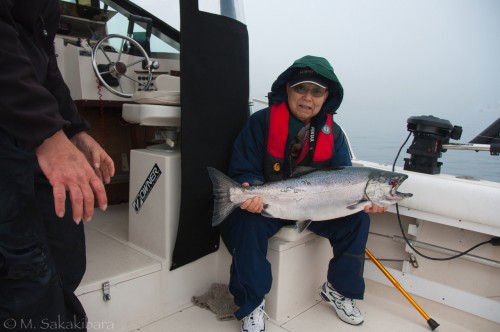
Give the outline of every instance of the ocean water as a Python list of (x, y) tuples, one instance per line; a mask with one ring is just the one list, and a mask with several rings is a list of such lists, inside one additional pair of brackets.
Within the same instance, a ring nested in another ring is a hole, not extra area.
[[(410, 133), (407, 129), (407, 121), (410, 116), (431, 115), (447, 120), (453, 125), (461, 126), (463, 131), (461, 138), (457, 140), (450, 140), (450, 143), (467, 143), (496, 120), (500, 115), (496, 112), (473, 112), (469, 114), (406, 114), (402, 113), (392, 114), (377, 112), (357, 112), (339, 111), (335, 118), (347, 134), (354, 153), (357, 159), (383, 163), (392, 165), (402, 144)], [(500, 156), (492, 155), (487, 151), (446, 150), (438, 160), (443, 163), (441, 167), (441, 173), (464, 177), (500, 182)], [(412, 134), (403, 148), (396, 162), (396, 166), (404, 167), (404, 158), (411, 158), (407, 151), (414, 137)]]

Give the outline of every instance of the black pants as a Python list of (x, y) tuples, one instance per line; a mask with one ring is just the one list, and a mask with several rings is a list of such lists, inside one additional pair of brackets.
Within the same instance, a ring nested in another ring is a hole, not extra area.
[(77, 225), (72, 221), (71, 206), (67, 204), (65, 217), (61, 219), (55, 215), (52, 188), (39, 169), (34, 151), (25, 151), (17, 145), (15, 140), (0, 129), (0, 331), (86, 331), (85, 325), (86, 319), (85, 312), (74, 292), (78, 286), (85, 271), (85, 242), (83, 224)]

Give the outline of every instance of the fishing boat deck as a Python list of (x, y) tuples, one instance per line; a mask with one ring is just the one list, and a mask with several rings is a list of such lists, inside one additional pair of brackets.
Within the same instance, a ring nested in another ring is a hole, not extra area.
[[(266, 332), (307, 332), (314, 331), (318, 332), (329, 331), (368, 331), (372, 332), (381, 331), (399, 331), (412, 332), (431, 331), (425, 320), (396, 289), (378, 283), (367, 279), (367, 288), (364, 300), (357, 303), (365, 318), (365, 322), (359, 326), (351, 326), (339, 320), (329, 305), (323, 302), (318, 298), (318, 303), (303, 312), (280, 325), (270, 320), (266, 320)], [(165, 331), (178, 332), (197, 332), (201, 331), (230, 332), (240, 331), (240, 322), (235, 320), (229, 321), (218, 321), (211, 311), (196, 306), (192, 306), (134, 331), (149, 332)], [(434, 331), (448, 332), (477, 331), (487, 332), (500, 331), (500, 325), (467, 313), (416, 296), (412, 296), (428, 315), (441, 325)]]
[[(158, 289), (154, 285), (154, 279), (149, 279), (168, 267), (156, 257), (147, 254), (129, 243), (127, 237), (127, 205), (111, 206), (105, 214), (97, 212), (92, 222), (86, 225), (88, 270), (76, 294), (85, 298), (83, 303), (89, 315), (89, 322), (98, 322), (103, 311), (112, 310), (102, 299), (101, 284), (105, 279), (112, 283), (111, 305), (124, 305), (121, 316), (134, 315), (140, 310), (149, 310), (152, 314), (144, 313), (142, 322), (134, 321), (133, 326), (115, 326), (120, 332), (131, 331), (154, 332), (158, 331), (177, 332), (189, 332), (210, 331), (219, 332), (240, 331), (240, 324), (237, 320), (219, 321), (210, 310), (198, 307), (189, 302), (189, 297), (202, 295), (213, 281), (223, 282), (228, 279), (209, 276), (203, 287), (196, 289), (187, 286), (190, 277), (179, 280), (176, 287), (188, 287), (188, 297), (178, 309), (152, 313), (157, 307), (153, 298), (158, 297)], [(365, 278), (366, 284), (365, 299), (357, 303), (365, 318), (365, 322), (360, 326), (351, 326), (341, 321), (336, 315), (330, 305), (321, 301), (318, 294), (314, 304), (294, 316), (288, 316), (280, 321), (266, 320), (266, 332), (289, 332), (332, 331), (336, 329), (343, 331), (430, 331), (426, 321), (395, 287), (385, 285)], [(480, 331), (487, 332), (500, 331), (500, 324), (454, 308), (411, 294), (412, 297), (430, 317), (441, 325), (435, 331)], [(146, 285), (142, 285), (132, 298), (122, 298), (123, 294), (120, 290), (125, 288), (125, 279), (138, 280), (145, 279)], [(207, 258), (210, 265), (215, 263), (211, 258)], [(169, 291), (165, 296), (176, 296)]]

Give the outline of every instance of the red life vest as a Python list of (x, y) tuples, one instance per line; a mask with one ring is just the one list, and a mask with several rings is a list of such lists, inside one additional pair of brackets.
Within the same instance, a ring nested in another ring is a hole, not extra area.
[(272, 105), (268, 111), (268, 126), (266, 152), (264, 163), (264, 174), (267, 181), (275, 181), (289, 177), (290, 173), (285, 167), (293, 167), (299, 165), (321, 168), (328, 166), (331, 159), (334, 153), (334, 140), (335, 132), (338, 132), (336, 123), (334, 123), (332, 114), (327, 113), (327, 120), (321, 129), (311, 127), (303, 142), (302, 147), (297, 158), (292, 158), (284, 154), (291, 149), (286, 146), (288, 138), (290, 113), (288, 109), (287, 104), (284, 102), (278, 105)]

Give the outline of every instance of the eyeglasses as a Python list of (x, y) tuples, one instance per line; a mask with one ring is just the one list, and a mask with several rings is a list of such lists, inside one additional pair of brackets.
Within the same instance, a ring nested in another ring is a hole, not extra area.
[(307, 86), (303, 84), (298, 84), (300, 85), (293, 86), (292, 89), (297, 93), (303, 95), (307, 94), (309, 92), (314, 97), (320, 97), (324, 96), (327, 92), (328, 90), (324, 88), (319, 87), (307, 88)]

